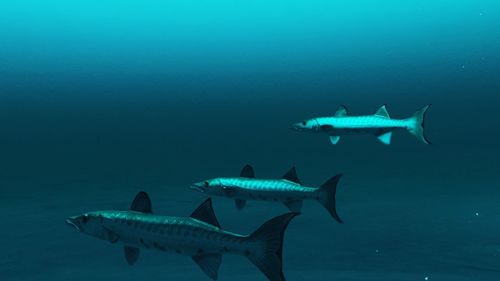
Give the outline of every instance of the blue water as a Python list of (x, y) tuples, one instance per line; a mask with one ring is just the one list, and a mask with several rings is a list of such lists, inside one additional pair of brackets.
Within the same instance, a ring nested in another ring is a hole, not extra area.
[[(336, 173), (344, 173), (337, 195), (338, 211), (346, 224), (336, 224), (320, 205), (309, 201), (285, 233), (284, 272), (287, 280), (394, 280), (487, 281), (500, 279), (500, 202), (498, 107), (500, 100), (500, 3), (496, 1), (360, 1), (127, 1), (28, 1), (0, 1), (0, 241), (0, 280), (8, 280), (209, 280), (189, 258), (143, 250), (139, 262), (133, 267), (126, 265), (121, 248), (75, 232), (64, 224), (65, 217), (92, 210), (126, 209), (139, 189), (151, 194), (156, 214), (188, 216), (206, 197), (188, 189), (190, 183), (217, 176), (237, 176), (246, 162), (254, 165), (258, 177), (279, 177), (294, 164), (303, 183), (317, 186)], [(432, 104), (426, 119), (426, 133), (433, 145), (424, 145), (406, 132), (394, 133), (391, 146), (384, 146), (372, 136), (346, 136), (334, 147), (325, 136), (302, 134), (289, 130), (290, 124), (316, 116), (332, 115), (340, 103), (348, 106), (351, 115), (372, 114), (381, 104), (387, 104), (390, 116), (403, 119), (428, 102)], [(288, 211), (284, 206), (262, 202), (249, 202), (246, 209), (238, 212), (230, 199), (214, 198), (215, 211), (223, 228), (246, 235), (270, 218)], [(243, 257), (224, 257), (218, 280), (267, 280), (257, 269)]]

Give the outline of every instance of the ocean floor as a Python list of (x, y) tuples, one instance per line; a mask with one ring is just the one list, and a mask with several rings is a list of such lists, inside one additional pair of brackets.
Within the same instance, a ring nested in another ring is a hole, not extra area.
[[(448, 192), (449, 188), (431, 182), (423, 192), (419, 183), (401, 178), (364, 180), (345, 176), (340, 183), (338, 193), (338, 210), (346, 224), (337, 224), (318, 203), (310, 201), (304, 204), (302, 215), (294, 219), (286, 232), (284, 250), (284, 272), (287, 280), (391, 280), (494, 281), (500, 276), (500, 238), (494, 231), (500, 212), (497, 201), (489, 192), (473, 193), (469, 196)], [(131, 267), (126, 264), (121, 247), (80, 234), (65, 225), (64, 220), (67, 216), (98, 209), (127, 209), (136, 192), (142, 189), (150, 192), (155, 213), (169, 215), (188, 216), (205, 197), (185, 187), (170, 187), (151, 184), (139, 187), (128, 184), (105, 184), (70, 182), (43, 188), (26, 185), (10, 186), (12, 192), (5, 193), (0, 200), (0, 213), (3, 226), (1, 243), (0, 270), (3, 280), (16, 281), (36, 280), (67, 281), (90, 280), (148, 280), (153, 278), (167, 280), (209, 280), (189, 257), (144, 250), (137, 264)], [(223, 228), (243, 234), (251, 232), (267, 219), (288, 211), (283, 205), (261, 202), (250, 202), (243, 211), (237, 211), (232, 201), (222, 198), (214, 198), (214, 208)], [(244, 257), (224, 255), (218, 280), (267, 280), (264, 276)], [(494, 191), (495, 183), (482, 182), (483, 191)], [(456, 189), (472, 188), (472, 182), (463, 182), (464, 186)], [(496, 197), (500, 196), (500, 191), (496, 191)], [(430, 181), (428, 177), (420, 181)]]

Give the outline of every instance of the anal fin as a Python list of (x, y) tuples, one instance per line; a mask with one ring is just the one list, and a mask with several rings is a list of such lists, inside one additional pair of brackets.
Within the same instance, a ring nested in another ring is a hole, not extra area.
[(291, 201), (288, 201), (284, 203), (291, 212), (300, 212), (303, 204), (303, 201), (301, 200), (295, 200)]
[(377, 136), (377, 137), (383, 144), (388, 145), (391, 143), (392, 131), (391, 131), (378, 135)]
[(139, 252), (140, 254), (139, 248), (135, 247), (128, 246), (124, 246), (124, 252), (126, 260), (129, 265), (131, 265), (135, 264), (139, 257)]
[(245, 206), (246, 204), (246, 200), (240, 199), (235, 199), (235, 203), (236, 207), (238, 210), (242, 210)]
[(206, 255), (201, 255), (193, 256), (192, 258), (197, 265), (201, 268), (204, 273), (208, 275), (211, 279), (216, 280), (218, 275), (218, 270), (220, 266), (222, 258), (222, 254), (204, 254)]

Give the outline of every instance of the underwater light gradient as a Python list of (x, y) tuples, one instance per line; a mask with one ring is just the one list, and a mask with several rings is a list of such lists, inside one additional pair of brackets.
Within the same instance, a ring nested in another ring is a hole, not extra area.
[[(298, 83), (308, 92), (313, 92), (317, 83), (366, 83), (363, 79), (391, 79), (399, 75), (424, 81), (437, 75), (454, 75), (465, 69), (490, 68), (500, 61), (499, 11), (500, 2), (496, 1), (286, 1), (128, 1), (3, 1), (0, 6), (0, 94), (18, 100), (40, 99), (42, 92), (57, 99), (70, 96), (121, 96), (122, 88), (144, 93), (126, 94), (140, 96), (157, 89), (167, 96), (180, 96), (188, 91), (184, 87), (197, 85), (213, 96), (225, 95), (220, 90), (210, 91), (214, 86), (237, 84), (246, 89), (261, 83), (291, 84)], [(423, 73), (428, 76), (418, 78)]]

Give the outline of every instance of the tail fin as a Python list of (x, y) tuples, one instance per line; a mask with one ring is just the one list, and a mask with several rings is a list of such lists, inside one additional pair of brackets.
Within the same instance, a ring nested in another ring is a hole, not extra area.
[(272, 219), (263, 224), (260, 228), (250, 235), (249, 239), (257, 243), (255, 250), (247, 254), (248, 258), (263, 272), (270, 281), (285, 281), (285, 280), (282, 270), (282, 249), (284, 232), (290, 221), (292, 219), (300, 213), (287, 213)]
[(427, 111), (430, 106), (430, 104), (423, 107), (414, 113), (411, 117), (407, 119), (410, 123), (408, 130), (411, 134), (412, 134), (418, 139), (426, 144), (430, 144), (431, 143), (426, 137), (424, 133), (424, 122), (425, 116)]
[(320, 188), (318, 200), (328, 211), (334, 219), (338, 221), (339, 223), (343, 223), (336, 210), (336, 191), (338, 182), (343, 174), (339, 174), (327, 180)]

